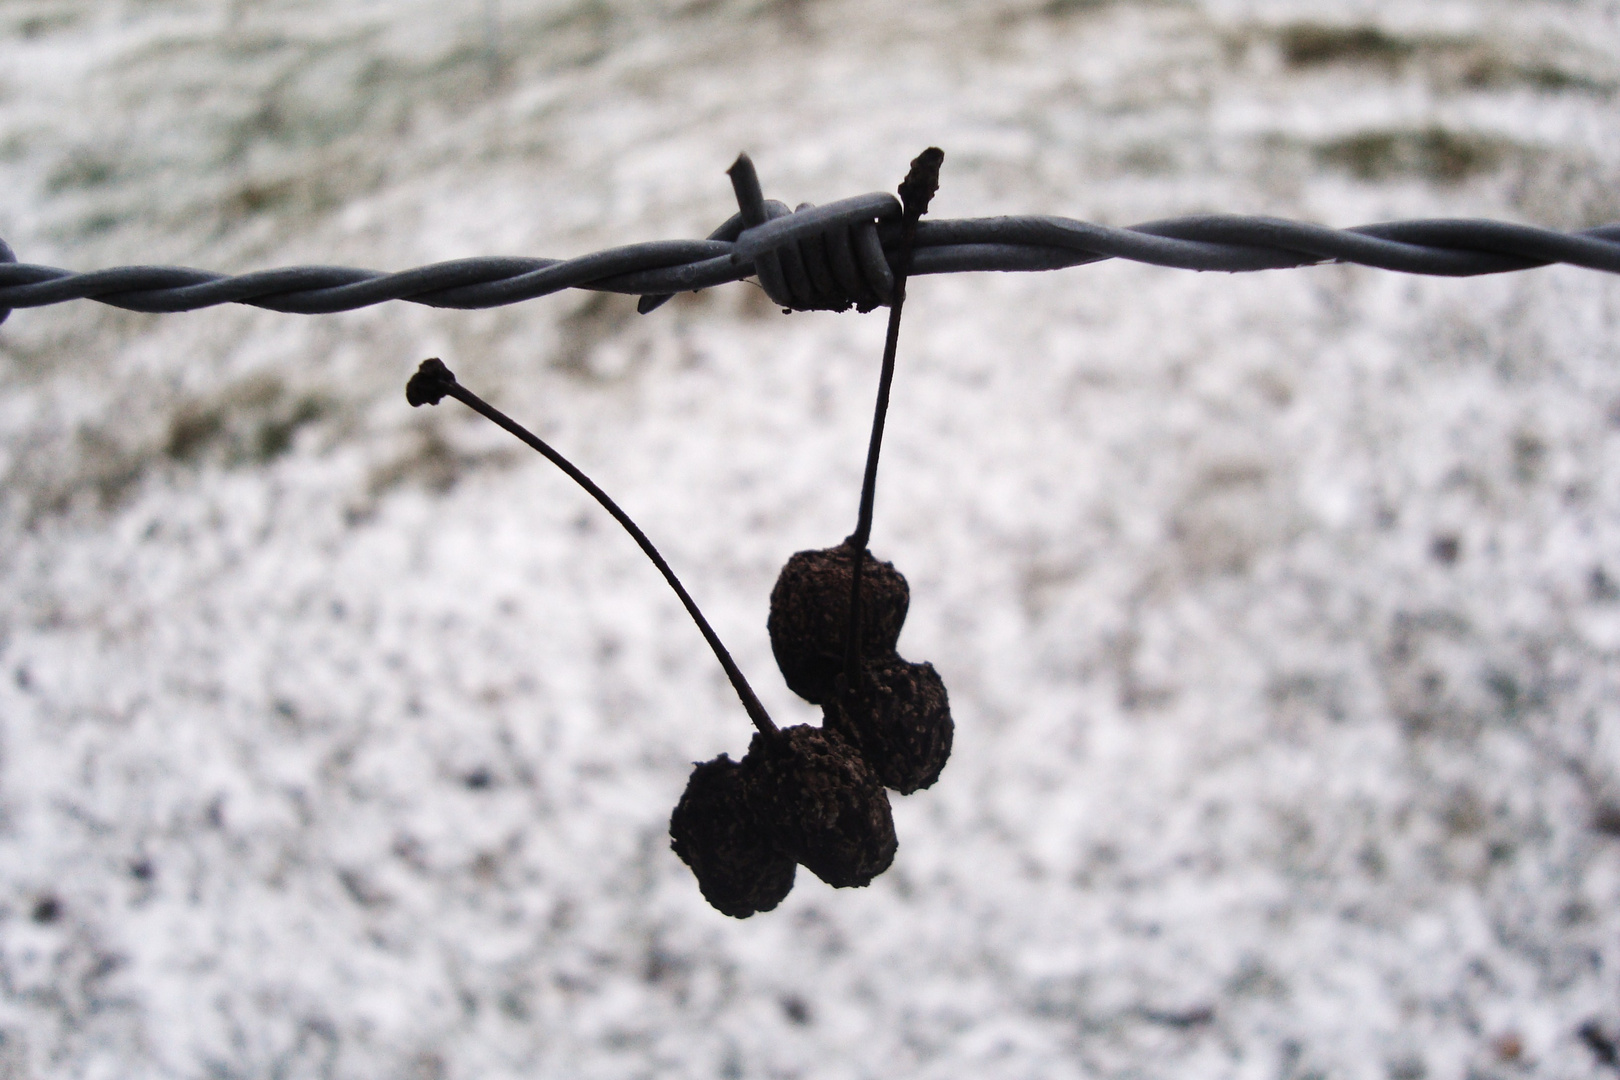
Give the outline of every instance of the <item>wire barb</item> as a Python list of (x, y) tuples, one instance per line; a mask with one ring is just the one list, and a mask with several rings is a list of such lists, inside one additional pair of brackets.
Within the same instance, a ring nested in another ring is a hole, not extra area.
[[(664, 240), (624, 245), (569, 259), (476, 256), (393, 273), (334, 266), (299, 266), (233, 275), (175, 266), (129, 266), (85, 273), (15, 261), (10, 249), (0, 240), (0, 322), (10, 310), (87, 299), (138, 312), (179, 312), (235, 302), (287, 313), (328, 314), (397, 300), (450, 309), (480, 309), (507, 305), (574, 288), (639, 295), (638, 311), (651, 312), (673, 295), (755, 277), (773, 301), (790, 310), (867, 310), (892, 303), (902, 224), (901, 200), (881, 192), (793, 210), (763, 195), (754, 166), (745, 153), (728, 169), (740, 210), (703, 240)], [(1118, 228), (1053, 216), (1023, 216), (924, 221), (917, 226), (910, 276), (983, 271), (1048, 271), (1118, 258), (1172, 268), (1242, 272), (1339, 262), (1414, 274), (1460, 277), (1510, 272), (1560, 263), (1620, 274), (1620, 222), (1568, 234), (1520, 224), (1474, 219), (1436, 219), (1382, 223), (1341, 230), (1269, 217), (1206, 214)]]

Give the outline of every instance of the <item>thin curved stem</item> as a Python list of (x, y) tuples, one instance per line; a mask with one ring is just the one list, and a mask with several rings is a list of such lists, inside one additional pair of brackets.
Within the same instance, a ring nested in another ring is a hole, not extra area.
[(667, 562), (645, 534), (615, 502), (587, 476), (547, 443), (458, 383), (443, 362), (435, 358), (424, 361), (407, 386), (407, 399), (412, 405), (435, 404), (445, 396), (453, 397), (506, 430), (543, 455), (584, 489), (620, 523), (657, 567), (679, 598), (715, 654), (754, 725), (765, 735), (776, 735), (778, 730), (726, 648)]
[(903, 207), (902, 232), (893, 271), (894, 279), (882, 365), (855, 532), (845, 542), (851, 549), (853, 560), (845, 664), (849, 686), (859, 685), (861, 641), (860, 596), (865, 553), (871, 533), (879, 458), (895, 367), (899, 329), (918, 224), (938, 186), (938, 176), (944, 153), (937, 148), (930, 148), (914, 159), (900, 190)]

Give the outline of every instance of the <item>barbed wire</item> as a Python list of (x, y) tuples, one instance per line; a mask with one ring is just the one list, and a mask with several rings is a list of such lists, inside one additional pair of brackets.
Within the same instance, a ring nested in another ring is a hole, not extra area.
[[(573, 288), (641, 295), (638, 310), (647, 314), (675, 294), (755, 277), (775, 303), (792, 310), (870, 310), (890, 301), (901, 204), (887, 192), (794, 209), (763, 197), (752, 162), (743, 154), (729, 171), (740, 210), (705, 239), (639, 242), (569, 259), (478, 257), (442, 262), (394, 273), (335, 266), (298, 266), (233, 275), (175, 266), (128, 266), (84, 273), (14, 261), (12, 250), (0, 240), (0, 322), (11, 310), (85, 299), (140, 312), (179, 312), (234, 302), (287, 313), (325, 314), (399, 300), (441, 308), (478, 309), (507, 305)], [(1529, 269), (1559, 263), (1620, 274), (1620, 223), (1569, 233), (1477, 218), (1395, 221), (1341, 230), (1262, 216), (1196, 215), (1120, 228), (1052, 216), (1020, 216), (923, 221), (917, 229), (911, 276), (982, 271), (1048, 271), (1117, 258), (1186, 270), (1243, 272), (1342, 262), (1420, 275), (1473, 276)]]

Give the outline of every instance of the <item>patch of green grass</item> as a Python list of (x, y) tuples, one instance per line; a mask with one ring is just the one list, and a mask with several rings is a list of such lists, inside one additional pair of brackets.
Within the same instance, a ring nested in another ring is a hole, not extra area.
[(1481, 51), (1468, 58), (1462, 69), (1461, 83), (1473, 89), (1497, 89), (1521, 86), (1548, 93), (1570, 92), (1609, 93), (1614, 89), (1613, 84), (1542, 61), (1515, 63), (1493, 52)]
[(1058, 18), (1096, 10), (1108, 6), (1110, 0), (1049, 0), (1041, 9), (1042, 16)]
[(1316, 149), (1316, 156), (1322, 164), (1347, 171), (1359, 179), (1373, 181), (1406, 176), (1417, 176), (1447, 184), (1457, 183), (1476, 175), (1497, 170), (1508, 157), (1509, 145), (1497, 138), (1432, 126), (1424, 129), (1381, 129), (1361, 132), (1321, 144)]
[(1268, 32), (1288, 69), (1302, 70), (1333, 65), (1379, 68), (1389, 73), (1412, 66), (1437, 82), (1472, 89), (1501, 89), (1524, 87), (1543, 92), (1611, 93), (1615, 84), (1569, 68), (1562, 60), (1508, 54), (1488, 41), (1462, 36), (1426, 35), (1402, 36), (1370, 24), (1338, 25), (1299, 21)]
[(23, 40), (35, 40), (57, 32), (72, 29), (80, 20), (79, 14), (72, 11), (60, 11), (27, 16), (15, 24), (16, 34)]
[(116, 176), (115, 161), (100, 154), (86, 151), (76, 151), (70, 154), (49, 173), (45, 182), (45, 190), (51, 194), (101, 187), (113, 181)]
[(172, 416), (162, 448), (163, 455), (176, 463), (195, 464), (212, 458), (230, 467), (267, 464), (290, 451), (298, 430), (325, 417), (332, 409), (331, 403), (316, 395), (289, 396), (278, 380), (251, 380), (210, 401), (190, 403)]
[(1418, 45), (1412, 40), (1395, 37), (1376, 27), (1366, 25), (1341, 27), (1310, 23), (1298, 23), (1283, 27), (1277, 33), (1277, 40), (1284, 62), (1291, 68), (1303, 68), (1336, 63), (1368, 64), (1373, 63), (1393, 67), (1407, 60), (1417, 51)]
[[(373, 500), (401, 487), (416, 486), (435, 494), (446, 494), (469, 472), (489, 467), (504, 468), (514, 463), (518, 457), (508, 449), (475, 452), (461, 449), (452, 444), (436, 425), (424, 424), (416, 429), (412, 445), (404, 453), (373, 470), (367, 486), (367, 495)], [(367, 511), (363, 508), (355, 508), (362, 518)]]

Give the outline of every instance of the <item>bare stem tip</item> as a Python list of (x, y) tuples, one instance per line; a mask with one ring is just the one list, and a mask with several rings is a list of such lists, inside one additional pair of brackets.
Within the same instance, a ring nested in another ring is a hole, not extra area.
[(407, 383), (406, 392), (407, 401), (414, 408), (424, 404), (437, 405), (456, 383), (456, 377), (439, 358), (430, 358), (423, 361), (416, 372)]

